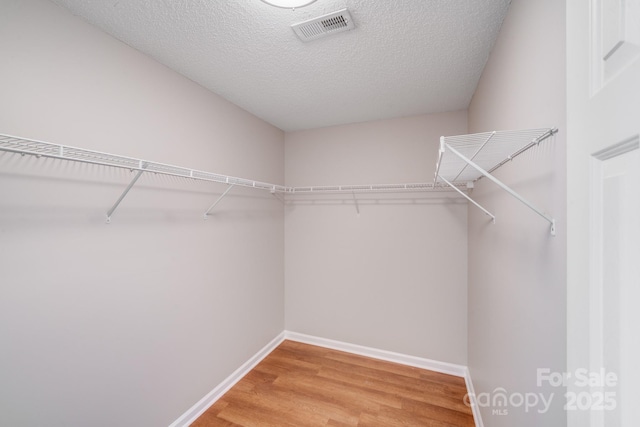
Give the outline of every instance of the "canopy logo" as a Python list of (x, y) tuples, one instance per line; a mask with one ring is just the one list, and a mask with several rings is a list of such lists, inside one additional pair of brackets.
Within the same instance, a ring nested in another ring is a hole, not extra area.
[(525, 412), (534, 410), (542, 414), (548, 411), (554, 397), (554, 392), (547, 396), (542, 393), (536, 393), (532, 392), (522, 393), (517, 392), (513, 393), (508, 393), (506, 389), (500, 387), (495, 389), (489, 393), (481, 393), (474, 395), (465, 394), (464, 401), (465, 405), (470, 406), (476, 406), (486, 408), (492, 408), (492, 415), (508, 415), (509, 408), (518, 408), (523, 407)]
[[(614, 410), (617, 405), (615, 388), (618, 383), (618, 376), (612, 372), (608, 372), (604, 369), (595, 372), (584, 369), (578, 369), (573, 372), (555, 372), (547, 368), (537, 368), (536, 386), (540, 388), (566, 388), (571, 386), (572, 390), (564, 393), (565, 401), (564, 409), (568, 411), (579, 410), (596, 410), (607, 411)], [(509, 393), (505, 388), (499, 387), (490, 392), (464, 395), (464, 404), (471, 407), (491, 408), (492, 415), (508, 415), (511, 408), (523, 408), (525, 412), (535, 411), (540, 414), (548, 413), (556, 393), (530, 392), (523, 393), (519, 392)], [(575, 391), (576, 388), (584, 388), (585, 390)]]

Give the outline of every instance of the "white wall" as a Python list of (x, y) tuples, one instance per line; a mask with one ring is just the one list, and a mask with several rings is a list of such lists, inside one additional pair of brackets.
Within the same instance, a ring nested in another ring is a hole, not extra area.
[[(358, 195), (359, 216), (351, 195), (318, 196), (311, 198), (299, 196), (285, 207), (285, 292), (286, 326), (288, 330), (453, 363), (466, 364), (466, 202), (448, 198), (450, 194), (404, 194), (396, 195)], [(285, 135), (286, 184), (290, 186), (418, 182), (432, 182), (440, 136), (467, 133), (466, 111), (355, 124), (289, 133)]]
[[(13, 426), (131, 425), (150, 426), (168, 425), (284, 329), (283, 206), (269, 194), (236, 189), (216, 208), (216, 215), (204, 222), (201, 215), (225, 188), (217, 184), (195, 183), (159, 176), (144, 176), (117, 210), (110, 225), (105, 224), (104, 215), (132, 177), (128, 171), (2, 153), (0, 163), (0, 425)], [(0, 73), (0, 132), (278, 183), (284, 181), (284, 134), (280, 131), (44, 0), (1, 0), (0, 5), (0, 51), (4, 57)]]
[(564, 372), (566, 357), (565, 309), (566, 297), (565, 273), (566, 251), (566, 205), (565, 24), (564, 2), (555, 0), (513, 0), (496, 44), (487, 64), (469, 109), (469, 132), (558, 126), (558, 135), (497, 170), (497, 176), (536, 205), (557, 219), (557, 237), (550, 237), (548, 223), (487, 180), (480, 180), (472, 195), (497, 216), (496, 225), (488, 224), (487, 217), (473, 206), (469, 206), (469, 364), (476, 393), (493, 393), (498, 388), (504, 388), (508, 396), (518, 393), (543, 393), (546, 399), (554, 392), (551, 409), (545, 414), (537, 413), (542, 404), (526, 412), (524, 407), (507, 406), (508, 415), (492, 415), (492, 407), (481, 409), (485, 425), (493, 427), (508, 426), (566, 426), (566, 414), (563, 409), (564, 388), (537, 387), (537, 368), (547, 368), (557, 372)]

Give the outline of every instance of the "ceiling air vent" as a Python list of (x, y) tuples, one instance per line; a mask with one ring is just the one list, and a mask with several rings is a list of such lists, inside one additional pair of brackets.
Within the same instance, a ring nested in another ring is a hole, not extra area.
[(318, 39), (336, 33), (353, 29), (355, 26), (347, 8), (293, 25), (291, 26), (294, 31), (302, 41), (308, 41)]

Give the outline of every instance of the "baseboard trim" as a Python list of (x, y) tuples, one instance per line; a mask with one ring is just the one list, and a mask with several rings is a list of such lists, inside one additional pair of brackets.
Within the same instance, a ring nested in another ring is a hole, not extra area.
[(206, 395), (171, 424), (169, 427), (186, 427), (190, 425), (230, 389), (285, 340), (289, 340), (309, 344), (382, 360), (442, 373), (464, 378), (468, 393), (471, 398), (471, 406), (476, 427), (484, 427), (478, 406), (475, 402), (475, 394), (469, 370), (467, 366), (454, 364), (358, 345), (285, 330), (276, 337)]
[(285, 339), (328, 348), (382, 360), (434, 371), (459, 377), (465, 377), (468, 368), (465, 366), (402, 354), (339, 341), (288, 331), (284, 332)]
[(476, 396), (469, 368), (465, 366), (465, 373), (464, 377), (468, 395), (469, 403), (471, 406), (475, 424), (475, 427), (484, 427), (481, 415), (480, 409), (477, 403)]
[(261, 361), (285, 340), (285, 333), (282, 332), (235, 371), (212, 390), (198, 402), (172, 423), (169, 427), (186, 427), (190, 425), (220, 398), (232, 387), (248, 373)]

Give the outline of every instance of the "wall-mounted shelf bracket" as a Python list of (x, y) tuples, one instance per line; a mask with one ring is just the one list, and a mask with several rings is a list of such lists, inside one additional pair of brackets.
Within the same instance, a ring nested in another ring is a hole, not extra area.
[(231, 190), (234, 186), (234, 184), (231, 184), (206, 211), (203, 216), (205, 220), (209, 218), (207, 217), (212, 214), (210, 213)]
[(351, 193), (352, 194), (354, 202), (356, 209), (357, 214), (359, 215), (360, 213), (358, 201), (356, 196), (355, 191)]
[(439, 177), (443, 181), (461, 195), (466, 199), (484, 212), (487, 216), (491, 217), (493, 223), (495, 224), (495, 216), (470, 197), (464, 192), (443, 177)]
[[(554, 237), (556, 233), (555, 226), (555, 220), (535, 207), (528, 201), (516, 192), (472, 161), (473, 160), (468, 159), (455, 149), (448, 144), (444, 143), (447, 150), (448, 150), (477, 171), (503, 189), (513, 197), (518, 200), (537, 214), (550, 223), (550, 232)], [(475, 206), (479, 206), (478, 204), (474, 202)]]
[(276, 198), (278, 200), (283, 204), (285, 203), (285, 201), (283, 197), (279, 196), (275, 189), (272, 189), (270, 192), (272, 196)]
[(136, 183), (143, 173), (147, 165), (141, 161), (140, 161), (136, 175), (134, 177), (114, 204), (108, 211), (106, 214), (106, 223), (109, 224), (111, 223), (111, 217), (119, 205), (129, 192)]

